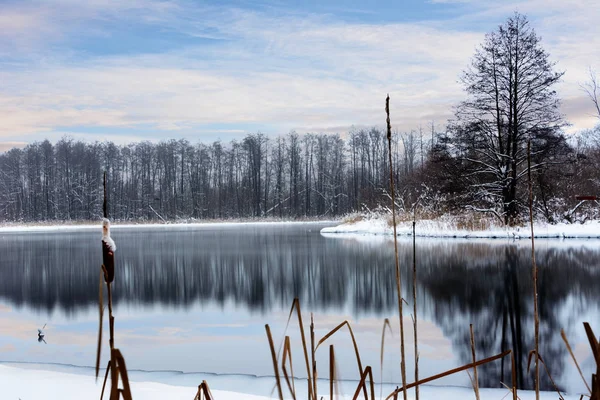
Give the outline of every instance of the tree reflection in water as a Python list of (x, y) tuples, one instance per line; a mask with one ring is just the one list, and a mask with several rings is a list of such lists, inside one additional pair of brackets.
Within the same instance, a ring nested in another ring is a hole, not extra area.
[[(116, 302), (141, 307), (168, 305), (180, 308), (207, 303), (222, 305), (231, 303), (255, 313), (288, 310), (294, 296), (301, 299), (303, 309), (312, 311), (345, 310), (355, 315), (385, 317), (395, 316), (395, 290), (392, 241), (363, 242), (352, 239), (333, 239), (320, 236), (318, 225), (254, 226), (221, 228), (114, 230), (119, 243)], [(533, 381), (526, 371), (528, 353), (533, 347), (533, 317), (530, 248), (525, 242), (489, 242), (445, 240), (417, 240), (418, 282), (418, 311), (422, 317), (434, 321), (453, 342), (455, 351), (464, 363), (470, 362), (469, 323), (474, 325), (478, 359), (512, 348), (515, 353), (519, 388), (533, 388)], [(55, 308), (72, 315), (97, 305), (98, 264), (102, 258), (96, 246), (99, 231), (52, 234), (6, 234), (0, 243), (1, 259), (0, 298), (17, 306), (25, 306), (51, 314)], [(539, 268), (540, 352), (556, 381), (565, 367), (566, 350), (560, 338), (560, 328), (568, 333), (581, 328), (572, 322), (600, 299), (600, 249), (548, 241), (536, 247)], [(501, 381), (510, 384), (510, 359), (479, 367), (481, 387), (499, 387)], [(412, 242), (399, 241), (406, 298), (412, 298)], [(551, 389), (549, 379), (542, 373), (541, 388)]]

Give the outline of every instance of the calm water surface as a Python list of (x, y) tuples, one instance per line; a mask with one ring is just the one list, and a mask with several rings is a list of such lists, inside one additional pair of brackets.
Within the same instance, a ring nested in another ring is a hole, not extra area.
[[(352, 322), (364, 363), (373, 366), (377, 381), (396, 382), (399, 375), (398, 321), (395, 286), (393, 242), (388, 238), (325, 237), (318, 232), (325, 224), (262, 224), (254, 225), (221, 225), (197, 227), (114, 229), (117, 270), (114, 287), (117, 347), (123, 351), (129, 369), (262, 375), (273, 375), (264, 324), (270, 324), (278, 346), (282, 339), (293, 298), (299, 297), (307, 326), (313, 311), (317, 339), (344, 320)], [(420, 376), (424, 377), (470, 362), (469, 323), (475, 327), (477, 358), (484, 358), (512, 348), (516, 351), (519, 387), (531, 388), (532, 382), (526, 371), (527, 353), (534, 348), (530, 245), (528, 241), (477, 241), (417, 239), (417, 313), (419, 325)], [(96, 231), (25, 233), (0, 233), (0, 361), (70, 364), (89, 367), (94, 365), (98, 322), (98, 286), (101, 259), (100, 228)], [(539, 266), (539, 294), (541, 322), (540, 351), (559, 387), (572, 393), (585, 390), (560, 338), (560, 329), (564, 329), (587, 376), (592, 373), (593, 361), (581, 322), (588, 321), (600, 332), (600, 241), (536, 241), (536, 254)], [(399, 241), (403, 280), (403, 291), (408, 303), (405, 318), (409, 381), (413, 381), (412, 280), (412, 239)], [(333, 337), (341, 378), (356, 379), (358, 374), (348, 333), (342, 332)], [(499, 387), (501, 382), (510, 383), (510, 362), (489, 364), (478, 370), (482, 386)], [(387, 333), (383, 373), (378, 365), (383, 318), (390, 318), (393, 334)], [(297, 322), (293, 321), (287, 330), (296, 346), (295, 371), (303, 371)], [(321, 376), (326, 377), (328, 369), (328, 349), (324, 345), (317, 353)], [(469, 377), (464, 373), (443, 379), (440, 384), (469, 385)], [(37, 329), (46, 324), (46, 344), (37, 342)], [(544, 374), (542, 387), (549, 389), (549, 381)]]

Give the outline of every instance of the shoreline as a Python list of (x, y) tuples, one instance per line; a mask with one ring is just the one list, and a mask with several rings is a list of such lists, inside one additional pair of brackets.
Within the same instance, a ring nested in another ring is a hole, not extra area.
[[(437, 219), (435, 220), (417, 220), (415, 227), (415, 236), (427, 238), (470, 239), (531, 239), (531, 231), (529, 226), (512, 227), (492, 226), (485, 229), (465, 229), (460, 227), (454, 219)], [(555, 239), (600, 239), (600, 221), (590, 221), (583, 224), (569, 224), (561, 223), (552, 225), (547, 223), (534, 222), (534, 238)], [(321, 234), (331, 237), (346, 237), (350, 235), (361, 236), (393, 236), (393, 229), (385, 217), (376, 217), (353, 222), (343, 223), (333, 227), (326, 227), (321, 230)], [(397, 222), (396, 228), (398, 237), (412, 237), (412, 221)]]
[[(184, 222), (180, 221), (164, 222), (151, 221), (145, 222), (127, 222), (111, 221), (111, 229), (126, 229), (149, 228), (153, 229), (170, 228), (195, 228), (216, 227), (266, 225), (290, 225), (313, 224), (339, 224), (341, 220), (251, 220), (241, 220), (211, 220)], [(71, 221), (63, 223), (51, 222), (46, 224), (42, 223), (32, 223), (16, 224), (12, 223), (0, 224), (0, 233), (40, 232), (102, 229), (102, 220), (96, 221), (87, 221), (75, 222)]]

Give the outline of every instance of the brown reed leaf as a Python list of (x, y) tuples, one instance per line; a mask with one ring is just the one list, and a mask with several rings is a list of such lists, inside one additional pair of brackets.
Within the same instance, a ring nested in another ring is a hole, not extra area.
[(361, 379), (359, 383), (353, 396), (353, 400), (356, 400), (360, 394), (361, 388), (365, 391), (367, 390), (366, 384), (366, 380), (367, 376), (369, 377), (370, 387), (371, 400), (375, 400), (374, 385), (372, 371), (371, 367), (367, 366), (364, 371), (361, 375)]
[(106, 384), (108, 377), (109, 372), (111, 368), (112, 361), (110, 360), (109, 359), (107, 366), (104, 379), (103, 382), (100, 399), (102, 400)]
[(578, 371), (584, 383), (590, 394), (592, 392), (590, 387), (587, 382), (577, 361), (575, 357), (569, 342), (563, 329), (561, 329), (561, 336), (565, 344), (570, 355), (573, 360)]
[(591, 327), (587, 321), (583, 323), (585, 331), (591, 346), (593, 355), (597, 365), (600, 365), (600, 347), (598, 343), (598, 341)]
[[(303, 324), (300, 304), (298, 298), (294, 298), (290, 311), (284, 332), (284, 336), (286, 333), (293, 314), (295, 309), (297, 316), (301, 338), (306, 369), (308, 378), (308, 395), (310, 400), (316, 400), (317, 394), (313, 392), (313, 377), (311, 373), (310, 364), (307, 345), (305, 335)], [(276, 358), (278, 358), (282, 348), (281, 346)]]
[(283, 396), (281, 386), (281, 382), (279, 374), (279, 371), (277, 363), (277, 357), (276, 355), (272, 337), (270, 328), (268, 324), (265, 325), (266, 332), (268, 339), (271, 352), (274, 370), (278, 392), (280, 400), (283, 400)]
[[(290, 341), (290, 337), (286, 335), (285, 339), (284, 344), (283, 356), (281, 365), (285, 380), (294, 400), (296, 399), (294, 378), (293, 367), (292, 354)], [(291, 383), (290, 378), (286, 366), (286, 362), (289, 357), (289, 362), (291, 373)]]
[(363, 371), (360, 355), (355, 337), (349, 321), (345, 320), (329, 332), (323, 337), (321, 338), (317, 344), (316, 349), (323, 343), (338, 331), (345, 326), (347, 326), (349, 331), (354, 348), (360, 374), (362, 375)]
[(402, 388), (398, 388), (389, 395), (387, 396), (385, 400), (389, 400), (395, 396), (400, 392), (409, 389), (418, 385), (422, 385), (453, 374), (459, 372), (467, 370), (472, 368), (475, 366), (479, 366), (496, 360), (504, 357), (511, 354), (511, 350), (507, 350), (502, 353), (487, 358), (476, 362), (477, 363), (470, 363), (441, 373), (406, 385)]
[[(543, 359), (541, 355), (537, 354), (537, 359), (541, 362), (544, 367), (547, 374), (555, 390), (558, 394), (560, 399), (564, 400), (564, 398), (561, 393), (554, 381), (546, 364)], [(528, 360), (527, 369), (527, 373), (529, 373), (530, 365), (532, 358), (533, 355), (535, 355), (535, 350), (531, 350), (529, 353)]]
[(381, 344), (380, 357), (380, 369), (381, 373), (380, 380), (380, 397), (381, 397), (383, 377), (383, 369), (384, 351), (385, 335), (385, 331), (386, 325), (392, 335), (392, 331), (390, 323), (388, 318), (386, 318), (383, 323), (382, 332)]
[[(360, 357), (360, 353), (358, 347), (353, 331), (349, 322), (345, 320), (324, 336), (318, 343), (315, 349), (315, 352), (319, 347), (323, 343), (338, 331), (346, 325), (350, 334), (354, 349), (360, 376), (363, 376), (363, 371), (362, 362)], [(367, 400), (367, 393), (365, 388), (364, 395)]]

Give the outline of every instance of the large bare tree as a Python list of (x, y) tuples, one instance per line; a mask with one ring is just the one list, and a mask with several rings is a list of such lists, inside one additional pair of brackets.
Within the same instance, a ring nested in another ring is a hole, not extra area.
[[(524, 15), (516, 13), (493, 32), (487, 34), (461, 79), (469, 98), (460, 104), (457, 110), (458, 122), (455, 133), (461, 156), (466, 163), (471, 163), (474, 209), (492, 213), (506, 224), (512, 224), (517, 219), (520, 209), (518, 188), (520, 179), (526, 175), (527, 143), (531, 139), (533, 152), (549, 153), (547, 147), (557, 144), (555, 138), (560, 138), (560, 128), (563, 122), (559, 109), (559, 100), (553, 87), (561, 78), (563, 73), (554, 71), (555, 64), (550, 61), (548, 54), (541, 46), (540, 39)], [(549, 160), (545, 159), (533, 164), (532, 169), (541, 168)]]

